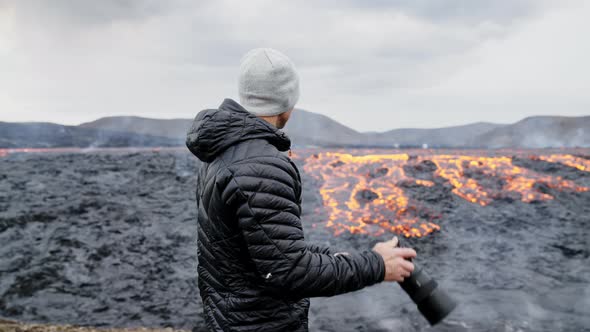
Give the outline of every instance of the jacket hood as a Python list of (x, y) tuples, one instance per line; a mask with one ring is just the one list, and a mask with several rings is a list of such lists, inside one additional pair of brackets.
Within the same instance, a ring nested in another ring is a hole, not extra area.
[(186, 141), (186, 145), (191, 152), (203, 162), (211, 162), (220, 154), (228, 148), (240, 142), (253, 139), (264, 139), (274, 146), (280, 151), (287, 151), (290, 147), (291, 142), (286, 134), (269, 123), (261, 119), (250, 113), (232, 99), (225, 99), (218, 109), (209, 109), (199, 112), (195, 118), (192, 125), (187, 134)]

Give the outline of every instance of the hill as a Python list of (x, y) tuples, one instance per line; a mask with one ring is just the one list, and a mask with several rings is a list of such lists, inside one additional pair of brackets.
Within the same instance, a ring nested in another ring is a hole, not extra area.
[(128, 132), (146, 135), (171, 138), (178, 140), (184, 141), (184, 137), (192, 122), (192, 119), (156, 119), (133, 116), (113, 116), (100, 118), (94, 121), (80, 124), (79, 127), (86, 128), (104, 129), (109, 130), (123, 132)]
[(178, 146), (180, 142), (174, 139), (149, 135), (144, 135), (133, 133), (91, 128), (84, 128), (76, 126), (67, 126), (50, 123), (39, 123), (35, 122), (27, 123), (16, 123), (0, 122), (0, 148), (44, 148), (67, 147), (121, 147), (170, 146)]
[(536, 116), (534, 117), (529, 117), (511, 125), (495, 128), (479, 135), (475, 136), (472, 145), (480, 146), (488, 148), (506, 148), (510, 147), (519, 148), (571, 147), (590, 147), (590, 116), (576, 117), (552, 116)]
[(343, 125), (336, 121), (324, 115), (303, 110), (297, 109), (292, 114), (290, 119), (285, 128), (285, 131), (289, 136), (294, 144), (300, 146), (322, 146), (326, 147), (335, 146), (349, 146), (362, 145), (366, 144), (367, 136)]
[(445, 147), (449, 148), (468, 147), (474, 145), (478, 141), (477, 137), (482, 133), (495, 129), (504, 127), (500, 124), (479, 122), (477, 123), (459, 126), (429, 129), (397, 129), (389, 131), (383, 133), (371, 134), (369, 141), (376, 141), (379, 145), (390, 146), (421, 146), (426, 143), (429, 147)]
[[(575, 117), (553, 116), (540, 116), (530, 117), (513, 124), (499, 124), (482, 122), (458, 126), (428, 129), (410, 128), (396, 129), (380, 133), (362, 133), (343, 125), (327, 116), (298, 109), (293, 114), (285, 129), (295, 147), (313, 146), (326, 147), (420, 147), (424, 144), (434, 148), (513, 148), (576, 147), (590, 147), (590, 116)], [(193, 119), (155, 119), (132, 116), (114, 116), (99, 119), (76, 126), (65, 126), (48, 123), (12, 123), (0, 122), (0, 148), (15, 147), (87, 147), (91, 146), (110, 147), (137, 146), (183, 146), (186, 133)]]

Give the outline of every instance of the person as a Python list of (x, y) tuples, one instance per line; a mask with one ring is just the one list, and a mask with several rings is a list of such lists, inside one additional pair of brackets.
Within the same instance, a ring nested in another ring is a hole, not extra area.
[(282, 130), (292, 113), (299, 96), (299, 79), (295, 67), (288, 57), (274, 49), (260, 48), (249, 51), (241, 60), (239, 77), (239, 103), (231, 99), (225, 99), (218, 109), (209, 109), (199, 112), (187, 134), (186, 146), (202, 163), (198, 171), (196, 196), (198, 224), (198, 286), (203, 303), (204, 317), (208, 329), (214, 331), (308, 331), (309, 297), (326, 297), (353, 291), (384, 281), (401, 281), (413, 272), (413, 264), (405, 259), (416, 257), (414, 249), (396, 247), (397, 239), (379, 243), (371, 250), (361, 252), (333, 253), (331, 249), (306, 242), (300, 220), (302, 183), (299, 171), (286, 153), (290, 148), (290, 139)]

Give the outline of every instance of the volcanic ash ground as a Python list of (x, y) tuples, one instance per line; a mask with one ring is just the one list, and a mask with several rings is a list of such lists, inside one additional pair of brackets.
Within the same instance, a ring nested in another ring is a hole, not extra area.
[[(346, 295), (311, 300), (310, 321), (311, 331), (590, 331), (590, 150), (543, 152), (514, 151), (490, 154), (471, 151), (436, 152), (314, 151), (295, 151), (294, 159), (301, 169), (304, 184), (303, 221), (307, 241), (333, 246), (337, 250), (363, 250), (398, 233), (419, 252), (417, 261), (461, 304), (441, 325), (431, 328), (397, 284), (380, 284)], [(118, 327), (169, 327), (190, 329), (203, 323), (197, 285), (195, 176), (199, 163), (190, 153), (161, 151), (134, 153), (9, 154), (0, 158), (0, 317), (32, 322)]]

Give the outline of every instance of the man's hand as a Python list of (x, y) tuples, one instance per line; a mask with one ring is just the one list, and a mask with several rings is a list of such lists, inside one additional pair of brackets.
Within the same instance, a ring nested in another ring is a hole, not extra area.
[(385, 264), (385, 276), (384, 281), (388, 281), (403, 282), (405, 277), (409, 277), (414, 269), (413, 263), (405, 259), (417, 257), (414, 249), (408, 248), (397, 248), (398, 242), (397, 236), (392, 239), (393, 240), (377, 243), (372, 250), (382, 256)]

